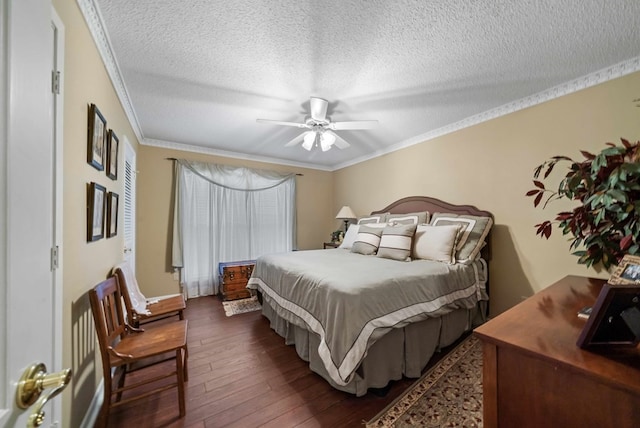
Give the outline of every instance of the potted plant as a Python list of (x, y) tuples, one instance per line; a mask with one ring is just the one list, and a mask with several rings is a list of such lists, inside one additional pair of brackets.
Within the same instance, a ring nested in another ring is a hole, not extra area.
[[(543, 209), (553, 200), (568, 199), (579, 203), (572, 211), (559, 212), (553, 221), (548, 220), (536, 225), (536, 234), (548, 239), (552, 232), (553, 225), (557, 224), (563, 235), (571, 235), (572, 239), (570, 249), (575, 250), (572, 254), (578, 256), (578, 263), (590, 266), (600, 263), (607, 269), (619, 262), (625, 254), (640, 255), (640, 141), (633, 143), (621, 138), (621, 145), (606, 143), (607, 147), (596, 154), (580, 151), (585, 160), (577, 161), (565, 156), (555, 156), (546, 161), (535, 169), (533, 181), (535, 188), (525, 194), (534, 198), (534, 206), (538, 207), (544, 199)], [(555, 190), (547, 189), (543, 182), (558, 163), (568, 163), (568, 171)]]

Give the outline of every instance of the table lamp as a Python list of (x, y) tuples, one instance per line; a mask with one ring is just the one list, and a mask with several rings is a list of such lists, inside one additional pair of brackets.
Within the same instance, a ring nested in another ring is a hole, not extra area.
[(340, 210), (336, 216), (336, 219), (339, 219), (344, 221), (345, 225), (345, 235), (347, 230), (349, 221), (357, 218), (356, 214), (353, 211), (349, 206), (343, 206)]

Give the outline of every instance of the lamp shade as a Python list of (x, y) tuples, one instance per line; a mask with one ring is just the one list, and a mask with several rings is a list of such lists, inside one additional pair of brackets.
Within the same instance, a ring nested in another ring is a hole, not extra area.
[(356, 219), (357, 217), (355, 213), (353, 211), (349, 206), (343, 206), (340, 210), (336, 216), (336, 219), (341, 219), (345, 220)]

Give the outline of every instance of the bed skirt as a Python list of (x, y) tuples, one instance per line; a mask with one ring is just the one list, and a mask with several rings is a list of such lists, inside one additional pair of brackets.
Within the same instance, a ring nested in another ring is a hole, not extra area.
[(485, 321), (486, 302), (480, 302), (480, 306), (471, 310), (459, 309), (437, 318), (431, 318), (408, 325), (402, 328), (392, 329), (369, 348), (366, 356), (358, 368), (351, 382), (346, 385), (338, 385), (330, 377), (317, 351), (321, 340), (318, 335), (281, 318), (265, 299), (262, 299), (262, 314), (270, 321), (271, 328), (284, 339), (286, 344), (295, 346), (296, 352), (303, 360), (308, 362), (310, 369), (321, 376), (336, 389), (360, 396), (366, 395), (368, 388), (384, 388), (390, 381), (404, 378), (418, 378), (434, 353), (451, 344), (463, 334), (481, 324)]

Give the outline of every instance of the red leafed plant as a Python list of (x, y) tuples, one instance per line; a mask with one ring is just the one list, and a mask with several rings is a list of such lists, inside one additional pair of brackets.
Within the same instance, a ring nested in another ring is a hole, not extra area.
[[(578, 263), (591, 266), (600, 262), (606, 268), (617, 264), (625, 254), (640, 255), (640, 141), (633, 143), (621, 138), (621, 145), (606, 143), (607, 147), (597, 154), (581, 151), (584, 161), (576, 161), (566, 156), (555, 156), (546, 161), (535, 169), (533, 183), (535, 188), (525, 194), (534, 198), (534, 206), (538, 207), (544, 201), (541, 207), (545, 208), (551, 201), (564, 198), (579, 202), (578, 206), (571, 211), (559, 212), (553, 221), (548, 220), (536, 225), (536, 234), (548, 239), (552, 232), (553, 223), (556, 223), (564, 235), (570, 234), (573, 238), (569, 248), (575, 250), (572, 254), (579, 257)], [(543, 183), (557, 164), (562, 162), (568, 162), (568, 172), (560, 182), (557, 190), (547, 189)], [(539, 178), (544, 170), (543, 178)]]

